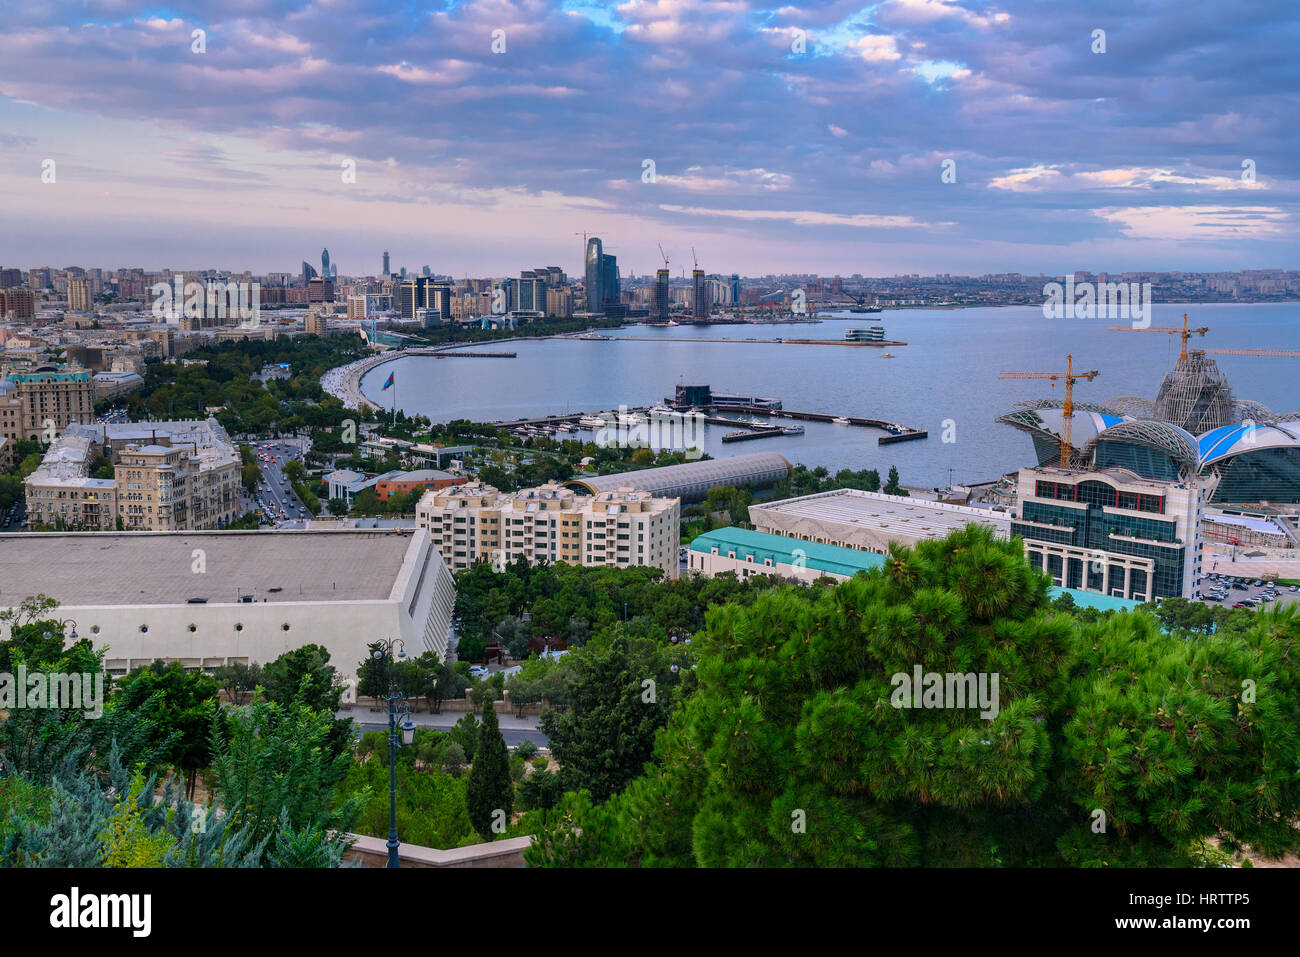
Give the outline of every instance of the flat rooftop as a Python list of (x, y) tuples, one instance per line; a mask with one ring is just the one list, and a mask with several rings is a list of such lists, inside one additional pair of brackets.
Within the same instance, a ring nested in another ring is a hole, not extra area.
[[(190, 598), (204, 597), (211, 603), (234, 603), (240, 595), (253, 595), (256, 602), (336, 602), (389, 599), (414, 531), (368, 530), (274, 531), (21, 533), (0, 535), (0, 607), (12, 607), (28, 596), (44, 593), (66, 606), (183, 604)], [(200, 574), (192, 570), (195, 549), (202, 549), (206, 570)]]
[(946, 504), (933, 501), (846, 489), (840, 489), (768, 503), (756, 503), (750, 506), (752, 512), (777, 513), (845, 525), (899, 533), (912, 537), (933, 536), (942, 537), (971, 523), (989, 526), (1007, 534), (1010, 527), (1010, 514), (972, 507)]

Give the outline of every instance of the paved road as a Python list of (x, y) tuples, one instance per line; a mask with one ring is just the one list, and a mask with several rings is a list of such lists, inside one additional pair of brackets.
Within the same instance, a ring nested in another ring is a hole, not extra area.
[[(518, 719), (510, 711), (498, 712), (498, 721), (501, 732), (508, 746), (514, 747), (526, 739), (543, 748), (548, 747), (548, 739), (538, 728), (538, 717), (532, 714)], [(337, 717), (350, 717), (366, 731), (387, 729), (387, 720), (383, 712), (369, 710), (369, 706), (354, 706), (351, 710), (339, 711)], [(434, 728), (445, 732), (458, 722), (466, 712), (462, 711), (444, 711), (438, 714), (423, 712), (411, 715), (417, 726)]]
[[(301, 440), (266, 440), (252, 443), (251, 447), (256, 454), (266, 454), (271, 457), (265, 461), (257, 460), (263, 474), (263, 481), (258, 486), (256, 496), (259, 505), (265, 502), (273, 511), (283, 508), (287, 520), (305, 519), (310, 517), (305, 507), (293, 491), (282, 470), (284, 464), (291, 458), (301, 460), (303, 454)], [(272, 519), (275, 525), (282, 524), (274, 513)]]

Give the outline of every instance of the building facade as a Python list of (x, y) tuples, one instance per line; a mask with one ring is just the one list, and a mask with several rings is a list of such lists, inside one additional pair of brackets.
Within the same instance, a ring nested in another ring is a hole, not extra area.
[(41, 366), (30, 372), (12, 372), (5, 378), (12, 384), (0, 388), (0, 433), (14, 439), (35, 440), (61, 432), (71, 423), (89, 421), (94, 418), (95, 386), (92, 373), (86, 369), (70, 366)]
[(58, 618), (70, 620), (78, 635), (107, 650), (105, 665), (115, 676), (158, 659), (208, 671), (226, 664), (266, 663), (308, 643), (323, 645), (346, 684), (345, 700), (354, 700), (355, 673), (367, 654), (367, 644), (379, 637), (402, 638), (409, 655), (430, 651), (444, 657), (448, 648), (455, 594), (453, 579), (423, 529), (312, 531), (215, 531), (201, 532), (0, 534), (0, 579), (6, 583), (1, 606), (41, 592), (59, 600)]
[(670, 580), (678, 577), (678, 545), (680, 534), (680, 503), (675, 499), (658, 498), (650, 493), (627, 486), (585, 497), (554, 483), (507, 494), (480, 482), (425, 493), (417, 507), (417, 523), (428, 532), (452, 570), (464, 569), (479, 561), (492, 561), (502, 566), (522, 557), (532, 565), (540, 561), (607, 567), (659, 567)]
[[(40, 465), (25, 482), (29, 518), (34, 527), (112, 530), (119, 526), (126, 531), (164, 531), (221, 528), (239, 517), (242, 458), (213, 419), (196, 421), (72, 426), (49, 447)], [(113, 478), (95, 478), (91, 473), (96, 458), (107, 458), (113, 467)]]
[(1048, 467), (1019, 470), (1017, 513), (1011, 524), (1012, 534), (1021, 536), (1030, 566), (1047, 572), (1057, 586), (1140, 601), (1172, 596), (1190, 597), (1200, 574), (1203, 489), (1193, 482), (1163, 482), (1145, 479), (1128, 470), (1064, 470)]

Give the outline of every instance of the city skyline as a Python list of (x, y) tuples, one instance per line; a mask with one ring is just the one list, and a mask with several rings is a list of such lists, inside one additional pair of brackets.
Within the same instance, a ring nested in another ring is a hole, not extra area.
[(324, 241), (352, 275), (372, 275), (385, 248), (395, 264), (431, 264), (444, 275), (501, 275), (554, 257), (565, 234), (575, 234), (561, 265), (577, 275), (580, 233), (603, 237), (625, 273), (652, 274), (662, 241), (677, 274), (694, 246), (709, 273), (850, 275), (1286, 268), (1296, 255), (1296, 132), (1284, 119), (1300, 73), (1288, 57), (1297, 29), (1282, 3), (1250, 3), (1249, 16), (1207, 4), (1141, 10), (1077, 10), (1034, 19), (1030, 5), (897, 0), (868, 7), (840, 3), (766, 8), (753, 3), (457, 3), (417, 18), (398, 6), (288, 3), (255, 12), (240, 2), (158, 9), (107, 1), (13, 10), (0, 50), (0, 196), (13, 227), (0, 240), (0, 263), (93, 262), (106, 247), (126, 266), (286, 271)]

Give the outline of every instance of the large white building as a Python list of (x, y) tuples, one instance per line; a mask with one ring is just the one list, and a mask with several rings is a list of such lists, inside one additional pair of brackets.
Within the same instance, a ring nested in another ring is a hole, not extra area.
[(417, 523), (428, 531), (451, 569), (460, 570), (482, 560), (509, 563), (522, 556), (530, 562), (563, 562), (574, 565), (621, 567), (655, 566), (662, 569), (670, 580), (679, 575), (680, 502), (625, 485), (586, 497), (555, 483), (505, 494), (491, 486), (479, 482), (426, 492), (417, 506)]
[(998, 538), (1009, 538), (1011, 516), (1006, 512), (850, 489), (840, 489), (767, 503), (754, 504), (749, 507), (750, 519), (756, 530), (814, 542), (885, 554), (891, 542), (910, 546), (927, 539), (941, 538), (972, 523), (989, 527)]
[(433, 651), (443, 656), (448, 648), (455, 594), (453, 578), (423, 529), (390, 530), (181, 532), (0, 534), (0, 607), (18, 604), (23, 598), (43, 593), (59, 601), (56, 617), (70, 621), (78, 636), (106, 649), (106, 666), (117, 675), (158, 659), (179, 661), (187, 668), (211, 669), (229, 663), (267, 663), (286, 652), (311, 643), (324, 646), (341, 675), (351, 683), (371, 641), (401, 637), (408, 656)]

